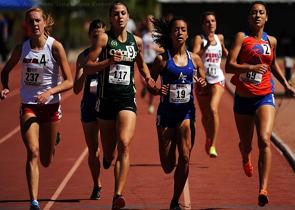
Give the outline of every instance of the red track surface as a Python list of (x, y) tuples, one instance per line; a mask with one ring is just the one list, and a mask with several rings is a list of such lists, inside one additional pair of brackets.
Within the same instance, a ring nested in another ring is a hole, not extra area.
[[(197, 129), (196, 142), (192, 152), (189, 182), (189, 200), (192, 209), (261, 209), (257, 204), (258, 183), (257, 164), (255, 164), (255, 174), (251, 179), (245, 176), (242, 169), (240, 155), (238, 149), (238, 138), (234, 122), (232, 107), (233, 99), (227, 91), (222, 100), (220, 108), (220, 116), (221, 124), (217, 147), (219, 155), (218, 159), (209, 159), (204, 150), (204, 133), (200, 123), (200, 113), (197, 111)], [(62, 134), (62, 141), (58, 146), (53, 164), (48, 168), (40, 167), (40, 175), (39, 200), (43, 209), (57, 210), (62, 209), (110, 209), (113, 190), (113, 172), (112, 168), (106, 171), (102, 169), (102, 183), (103, 187), (102, 198), (97, 201), (88, 200), (92, 187), (92, 183), (87, 163), (86, 146), (79, 118), (79, 106), (81, 96), (76, 96), (69, 92), (64, 94), (62, 104), (63, 116), (60, 130)], [(126, 198), (128, 209), (168, 209), (173, 187), (173, 174), (165, 175), (160, 166), (155, 125), (155, 115), (147, 115), (147, 103), (138, 96), (138, 111), (137, 126), (131, 149), (131, 168), (124, 194)], [(19, 125), (18, 118), (19, 97), (17, 90), (5, 100), (0, 102), (0, 168), (0, 209), (28, 209), (28, 193), (25, 176), (25, 167), (26, 153), (19, 132), (16, 132)], [(282, 210), (295, 209), (295, 181), (294, 173), (285, 159), (277, 150), (273, 147), (273, 161), (269, 187), (270, 203), (265, 209), (278, 209)], [(10, 76), (11, 90), (18, 88), (19, 80), (19, 72), (15, 69)], [(254, 161), (257, 162), (257, 142), (254, 138)], [(137, 81), (137, 86), (142, 85)]]

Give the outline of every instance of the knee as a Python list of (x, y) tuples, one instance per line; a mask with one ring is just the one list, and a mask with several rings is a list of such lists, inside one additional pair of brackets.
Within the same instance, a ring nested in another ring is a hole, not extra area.
[(28, 159), (31, 160), (37, 160), (39, 157), (39, 148), (38, 147), (35, 147), (31, 148), (28, 152)]
[(88, 148), (88, 154), (89, 158), (96, 158), (100, 156), (100, 149), (98, 148), (93, 149), (95, 148)]
[(118, 145), (119, 151), (120, 153), (125, 154), (129, 154), (129, 148), (130, 150), (129, 146), (130, 142), (129, 144), (130, 141), (126, 139), (122, 139)]
[(190, 160), (189, 155), (182, 155), (180, 156), (179, 157), (179, 164), (186, 165), (188, 165)]
[(265, 133), (259, 136), (259, 149), (262, 150), (270, 147), (270, 143), (271, 133), (265, 132)]
[(171, 173), (174, 169), (175, 165), (173, 164), (161, 163), (161, 164), (163, 171), (167, 174)]
[(210, 107), (210, 111), (212, 116), (217, 116), (218, 114), (218, 108), (216, 107)]

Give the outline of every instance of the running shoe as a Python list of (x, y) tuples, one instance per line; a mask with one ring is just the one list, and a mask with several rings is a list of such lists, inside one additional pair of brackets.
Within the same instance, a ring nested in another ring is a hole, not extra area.
[(170, 204), (170, 210), (181, 210), (180, 203), (179, 205), (178, 201), (174, 200), (172, 200)]
[(268, 194), (266, 190), (261, 190), (258, 197), (258, 205), (260, 206), (264, 206), (269, 203)]
[(111, 162), (109, 162), (109, 161), (104, 158), (106, 157), (103, 157), (103, 165), (104, 169), (106, 169), (110, 168), (111, 164)]
[(218, 155), (216, 151), (216, 147), (215, 146), (211, 146), (209, 150), (209, 154), (211, 158), (216, 158)]
[(94, 186), (96, 187), (93, 187), (93, 190), (90, 197), (91, 200), (96, 200), (100, 199), (101, 195), (101, 190), (102, 188), (98, 186)]
[(34, 199), (31, 203), (30, 208), (30, 210), (41, 210), (40, 205), (39, 207), (39, 202), (35, 200)]
[(250, 157), (247, 163), (243, 163), (243, 168), (246, 175), (246, 176), (251, 177), (252, 177), (254, 172), (254, 168), (251, 162), (251, 161)]
[(116, 195), (113, 199), (112, 205), (112, 209), (120, 209), (124, 208), (126, 204), (125, 201), (124, 197), (121, 195)]

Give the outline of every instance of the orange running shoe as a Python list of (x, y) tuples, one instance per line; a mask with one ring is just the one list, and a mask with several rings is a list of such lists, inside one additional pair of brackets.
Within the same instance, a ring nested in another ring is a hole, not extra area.
[(254, 168), (252, 164), (250, 158), (247, 163), (243, 163), (243, 168), (246, 175), (246, 176), (251, 177), (253, 176)]
[(258, 198), (258, 205), (260, 206), (264, 206), (269, 203), (268, 194), (269, 193), (265, 190), (260, 190)]

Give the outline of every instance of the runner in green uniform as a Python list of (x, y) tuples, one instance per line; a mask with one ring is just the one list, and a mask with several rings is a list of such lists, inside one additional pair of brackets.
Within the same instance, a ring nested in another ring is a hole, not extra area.
[[(87, 74), (92, 74), (95, 72), (101, 72), (101, 78), (99, 90), (99, 97), (97, 101), (97, 114), (101, 131), (101, 138), (104, 157), (103, 162), (104, 168), (109, 168), (115, 156), (115, 150), (117, 146), (117, 157), (114, 170), (115, 180), (115, 188), (112, 209), (119, 209), (125, 207), (125, 200), (122, 194), (126, 181), (130, 163), (129, 158), (129, 146), (135, 130), (136, 118), (135, 88), (134, 83), (134, 64), (136, 63), (141, 74), (144, 77), (148, 87), (153, 88), (156, 84), (151, 77), (148, 68), (144, 62), (142, 50), (142, 40), (138, 37), (133, 35), (127, 31), (127, 24), (129, 17), (128, 8), (123, 2), (116, 2), (111, 5), (109, 12), (111, 29), (106, 33), (99, 34), (97, 45), (95, 49), (90, 51), (88, 60), (84, 68)], [(99, 63), (95, 60), (99, 55)]]

